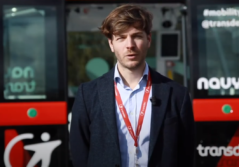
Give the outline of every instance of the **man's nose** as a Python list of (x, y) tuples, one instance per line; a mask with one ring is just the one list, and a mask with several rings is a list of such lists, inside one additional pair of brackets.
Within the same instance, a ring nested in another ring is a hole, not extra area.
[(126, 48), (129, 49), (133, 49), (135, 46), (135, 42), (133, 38), (131, 37), (127, 37), (126, 42)]

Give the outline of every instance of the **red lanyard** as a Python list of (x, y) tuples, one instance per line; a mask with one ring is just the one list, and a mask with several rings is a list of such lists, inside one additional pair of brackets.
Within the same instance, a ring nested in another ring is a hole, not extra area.
[(114, 82), (115, 88), (115, 97), (120, 111), (123, 117), (123, 118), (128, 130), (135, 142), (135, 147), (138, 147), (138, 138), (142, 127), (143, 121), (145, 114), (148, 100), (150, 93), (152, 83), (151, 80), (151, 76), (149, 72), (148, 77), (148, 79), (144, 94), (143, 101), (140, 112), (139, 117), (136, 134), (136, 137), (135, 135), (131, 124), (129, 120), (128, 115), (121, 99), (119, 92), (117, 88), (117, 86), (116, 82)]

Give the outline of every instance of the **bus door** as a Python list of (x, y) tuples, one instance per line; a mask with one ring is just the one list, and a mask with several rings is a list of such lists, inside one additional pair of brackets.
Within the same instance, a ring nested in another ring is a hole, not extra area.
[(191, 90), (193, 101), (194, 116), (196, 123), (196, 145), (196, 167), (226, 167), (239, 166), (239, 79), (239, 5), (238, 1), (230, 0), (225, 1), (221, 0), (188, 0), (189, 16), (189, 20), (190, 24), (188, 25), (190, 45)]
[(66, 79), (66, 65), (64, 29), (64, 4), (63, 0), (37, 0), (33, 1), (23, 0), (0, 0), (0, 7), (0, 93), (0, 158), (0, 166), (11, 167), (67, 167), (68, 147), (67, 138), (68, 134), (67, 127)]

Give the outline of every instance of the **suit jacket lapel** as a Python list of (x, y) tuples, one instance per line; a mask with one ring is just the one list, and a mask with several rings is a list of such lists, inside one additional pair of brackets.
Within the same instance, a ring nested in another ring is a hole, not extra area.
[(157, 142), (158, 137), (160, 129), (162, 125), (168, 102), (168, 100), (170, 92), (170, 86), (169, 86), (164, 82), (164, 78), (162, 76), (151, 69), (150, 70), (152, 77), (152, 95), (156, 100), (157, 98), (157, 103), (156, 105), (152, 105), (151, 124), (150, 138), (149, 151), (149, 161), (151, 157), (154, 149), (154, 147)]
[(110, 133), (118, 148), (119, 150), (119, 143), (117, 127), (115, 111), (115, 103), (114, 84), (114, 67), (110, 72), (106, 74), (102, 77), (99, 80), (97, 84), (99, 99), (99, 100), (102, 110), (104, 118), (104, 119), (108, 127)]

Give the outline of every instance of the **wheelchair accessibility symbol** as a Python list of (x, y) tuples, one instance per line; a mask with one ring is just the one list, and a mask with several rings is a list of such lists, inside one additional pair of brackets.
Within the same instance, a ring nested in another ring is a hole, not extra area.
[[(48, 167), (50, 163), (51, 157), (53, 150), (59, 146), (62, 143), (61, 140), (49, 141), (50, 137), (50, 134), (46, 132), (45, 132), (41, 134), (42, 143), (31, 144), (29, 145), (25, 145), (24, 148), (26, 150), (34, 151), (34, 153), (32, 157), (26, 167), (34, 167), (41, 159), (42, 163), (41, 167)], [(5, 149), (4, 155), (4, 159), (5, 167), (12, 167), (12, 166), (9, 159), (11, 150), (16, 143), (22, 140), (29, 139), (33, 139), (34, 137), (35, 136), (31, 133), (24, 133), (26, 134), (22, 134), (15, 137), (9, 142)]]

